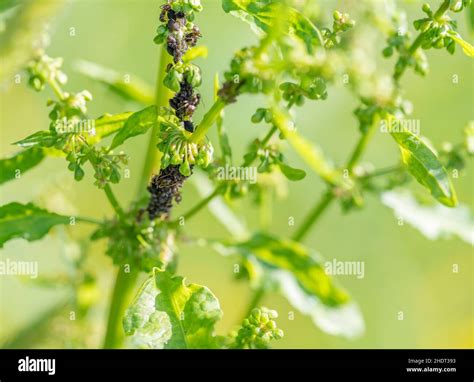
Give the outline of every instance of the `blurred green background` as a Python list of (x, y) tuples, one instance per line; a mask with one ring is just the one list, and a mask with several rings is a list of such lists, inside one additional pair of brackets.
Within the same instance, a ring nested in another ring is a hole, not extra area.
[[(366, 334), (357, 340), (348, 340), (324, 334), (306, 317), (296, 312), (294, 320), (289, 320), (289, 313), (295, 310), (279, 295), (267, 295), (263, 305), (279, 310), (279, 326), (285, 331), (285, 337), (275, 346), (290, 348), (473, 348), (473, 248), (457, 239), (430, 241), (409, 225), (399, 226), (393, 212), (374, 197), (369, 196), (364, 210), (344, 215), (335, 204), (311, 232), (305, 242), (327, 259), (365, 261), (365, 278), (358, 279), (354, 276), (339, 276), (338, 280), (352, 295), (362, 310), (366, 324)], [(64, 71), (70, 76), (67, 88), (76, 91), (87, 89), (95, 96), (89, 107), (90, 116), (138, 109), (139, 106), (124, 101), (103, 87), (73, 72), (74, 62), (80, 59), (90, 60), (125, 73), (138, 75), (154, 86), (159, 49), (152, 41), (158, 20), (160, 2), (153, 0), (77, 0), (64, 7), (51, 25), (52, 39), (48, 55), (65, 57)], [(421, 118), (421, 132), (438, 146), (447, 139), (456, 142), (462, 140), (462, 130), (468, 121), (473, 119), (473, 63), (458, 49), (452, 58), (444, 51), (429, 51), (430, 73), (425, 80), (408, 72), (403, 81), (407, 98), (414, 102), (414, 118)], [(110, 216), (111, 210), (103, 194), (93, 186), (90, 174), (79, 183), (74, 182), (62, 159), (49, 159), (17, 180), (1, 187), (1, 203), (38, 201), (56, 211), (97, 217)], [(358, 136), (357, 122), (352, 113), (358, 102), (345, 88), (330, 87), (328, 101), (307, 103), (298, 116), (298, 128), (303, 135), (318, 143), (337, 164), (345, 161)], [(218, 332), (226, 332), (234, 326), (245, 310), (250, 296), (248, 286), (233, 279), (234, 258), (222, 256), (210, 249), (183, 244), (180, 249), (179, 273), (189, 281), (206, 285), (217, 295), (224, 311), (224, 318), (218, 327)], [(104, 246), (104, 242), (92, 244), (87, 254), (87, 269), (96, 275), (99, 285), (98, 303), (89, 313), (90, 322), (86, 329), (74, 329), (74, 321), (60, 320), (50, 327), (33, 328), (27, 335), (26, 342), (30, 347), (99, 347), (115, 271), (108, 257), (103, 256)], [(247, 24), (223, 12), (219, 1), (203, 0), (204, 10), (196, 19), (203, 35), (201, 43), (209, 48), (209, 57), (197, 60), (203, 71), (202, 102), (195, 120), (212, 104), (213, 79), (215, 73), (223, 74), (235, 50), (258, 41)], [(0, 281), (0, 343), (34, 322), (68, 294), (66, 288), (43, 288), (11, 276), (1, 276)], [(17, 150), (11, 143), (48, 126), (46, 103), (47, 95), (27, 88), (24, 73), (21, 84), (11, 84), (1, 92), (1, 158)], [(1, 259), (38, 260), (41, 276), (67, 273), (64, 258), (73, 255), (78, 249), (62, 230), (55, 230), (53, 235), (33, 243), (17, 240), (7, 243), (1, 253)], [(272, 233), (289, 236), (294, 228), (288, 226), (288, 216), (295, 216), (296, 226), (324, 189), (322, 182), (308, 169), (305, 181), (289, 184), (287, 199), (278, 201), (273, 211), (271, 229)], [(250, 117), (261, 99), (246, 95), (226, 109), (225, 124), (231, 140), (235, 158), (239, 158), (250, 140), (265, 133), (261, 126), (250, 124)], [(128, 141), (125, 147), (129, 155), (131, 176), (113, 188), (123, 204), (128, 203), (135, 193), (147, 143), (148, 135)], [(394, 164), (398, 157), (398, 149), (389, 136), (377, 134), (363, 161), (371, 161), (381, 167)], [(208, 211), (203, 211), (186, 225), (186, 231), (194, 237), (215, 238), (229, 235)], [(473, 185), (472, 166), (454, 181), (460, 201), (473, 207)], [(256, 209), (249, 201), (235, 203), (235, 210), (247, 221), (250, 228), (258, 228)], [(199, 196), (191, 181), (184, 188), (182, 204), (176, 209), (176, 215), (194, 205)], [(324, 1), (323, 9), (328, 24), (333, 9), (344, 10), (352, 1)], [(85, 241), (92, 228), (79, 225), (69, 229), (68, 235)], [(420, 15), (421, 2), (401, 2), (411, 18)], [(288, 149), (287, 154), (290, 163), (306, 169), (305, 164)], [(465, 23), (465, 14), (460, 14), (460, 33), (472, 41)], [(393, 59), (381, 64), (388, 70), (393, 67)], [(452, 273), (452, 264), (459, 264), (460, 273)], [(453, 85), (452, 74), (459, 75), (459, 83)], [(404, 321), (397, 320), (398, 311), (404, 311)], [(384, 40), (379, 37), (380, 50)], [(214, 132), (210, 140), (216, 142)], [(62, 314), (70, 314), (67, 307)]]

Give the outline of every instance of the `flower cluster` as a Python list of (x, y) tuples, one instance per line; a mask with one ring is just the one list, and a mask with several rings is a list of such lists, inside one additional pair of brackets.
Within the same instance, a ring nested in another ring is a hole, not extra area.
[(284, 334), (282, 330), (277, 328), (276, 322), (274, 321), (278, 316), (276, 311), (262, 307), (253, 309), (248, 318), (244, 319), (243, 323), (236, 336), (233, 347), (243, 349), (258, 349), (267, 348), (271, 340), (277, 340), (282, 338)]
[(400, 77), (406, 67), (413, 67), (416, 72), (421, 75), (425, 75), (428, 70), (428, 63), (423, 50), (444, 48), (451, 54), (455, 53), (456, 40), (462, 40), (457, 31), (457, 23), (447, 13), (446, 11), (459, 12), (470, 5), (471, 0), (453, 1), (445, 0), (437, 11), (433, 12), (429, 4), (425, 3), (422, 7), (422, 11), (427, 15), (425, 17), (414, 21), (413, 26), (420, 34), (414, 42), (410, 44), (410, 35), (404, 27), (397, 28), (388, 39), (388, 45), (383, 51), (384, 57), (391, 57), (395, 51), (400, 55), (395, 67), (395, 78)]
[(129, 211), (125, 213), (122, 219), (114, 219), (106, 221), (99, 229), (95, 231), (91, 238), (93, 240), (98, 240), (104, 238), (108, 238), (108, 242), (106, 254), (112, 258), (114, 264), (121, 265), (127, 264), (133, 269), (139, 269), (145, 272), (149, 272), (155, 267), (173, 267), (175, 260), (175, 238), (173, 233), (167, 230), (165, 226), (159, 225), (142, 217), (144, 209), (138, 203), (133, 205)]
[(63, 60), (59, 58), (51, 58), (42, 51), (38, 51), (37, 55), (31, 60), (27, 67), (30, 86), (39, 91), (43, 90), (47, 83), (57, 96), (56, 100), (49, 99), (46, 105), (52, 107), (49, 114), (50, 124), (48, 133), (44, 133), (41, 138), (36, 140), (38, 144), (47, 147), (53, 147), (63, 152), (68, 162), (68, 169), (74, 173), (74, 178), (79, 181), (84, 177), (83, 165), (87, 162), (91, 163), (95, 171), (95, 184), (102, 189), (108, 183), (119, 183), (121, 176), (120, 164), (127, 164), (127, 157), (124, 153), (114, 154), (104, 148), (97, 148), (91, 145), (90, 141), (96, 133), (87, 116), (87, 102), (92, 100), (92, 95), (86, 90), (76, 93), (70, 93), (62, 90), (62, 85), (66, 85), (67, 77), (61, 70)]
[(213, 148), (211, 144), (204, 142), (196, 143), (189, 140), (188, 134), (182, 127), (167, 128), (168, 123), (164, 128), (162, 124), (162, 137), (164, 138), (158, 145), (158, 147), (163, 154), (162, 159), (162, 168), (166, 169), (170, 165), (179, 167), (179, 170), (182, 175), (187, 176), (191, 175), (192, 167), (195, 165), (207, 167), (212, 160), (213, 154)]
[(327, 48), (331, 48), (337, 45), (341, 42), (341, 33), (347, 31), (355, 25), (355, 21), (351, 19), (347, 13), (341, 13), (338, 11), (334, 11), (333, 16), (333, 28), (332, 32), (329, 28), (323, 28), (322, 31), (324, 42), (324, 46)]

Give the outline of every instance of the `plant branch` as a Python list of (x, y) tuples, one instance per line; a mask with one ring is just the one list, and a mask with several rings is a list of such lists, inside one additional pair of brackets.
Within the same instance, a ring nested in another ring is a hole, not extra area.
[(378, 126), (378, 121), (375, 121), (360, 138), (347, 163), (346, 168), (350, 173), (352, 172), (356, 164), (357, 164), (366, 148), (376, 129), (375, 127)]
[(322, 198), (313, 208), (305, 219), (300, 227), (293, 236), (292, 239), (295, 241), (299, 241), (303, 239), (310, 229), (328, 207), (335, 197), (333, 193), (329, 190), (324, 194)]
[[(327, 209), (335, 198), (335, 195), (329, 189), (323, 196), (321, 200), (317, 202), (305, 219), (300, 227), (293, 236), (293, 240), (298, 241), (302, 240)], [(346, 168), (351, 172), (361, 158), (363, 153), (367, 147), (367, 145), (374, 133), (378, 124), (376, 120), (362, 136), (359, 139), (347, 163)]]
[(118, 216), (121, 221), (125, 220), (125, 214), (114, 194), (109, 184), (106, 184), (104, 188), (105, 193), (109, 202)]
[(359, 179), (366, 180), (366, 179), (370, 179), (381, 176), (387, 175), (392, 173), (397, 172), (403, 169), (403, 165), (396, 165), (388, 167), (379, 169), (365, 175), (359, 177)]
[(226, 102), (221, 98), (217, 98), (212, 106), (204, 116), (201, 122), (197, 127), (190, 139), (193, 143), (199, 143), (205, 136), (207, 132), (212, 126), (226, 105)]
[(255, 290), (253, 295), (249, 303), (244, 315), (241, 320), (240, 323), (251, 314), (252, 310), (258, 306), (263, 298), (265, 294), (265, 289), (263, 285), (261, 285)]
[[(132, 298), (132, 294), (138, 274), (138, 272), (126, 274), (119, 268), (116, 278), (113, 295), (111, 300), (106, 332), (104, 342), (104, 348), (116, 348), (120, 346), (124, 338), (122, 324), (122, 318), (127, 307)], [(151, 133), (150, 139), (139, 184), (139, 188), (136, 193), (138, 197), (144, 194), (150, 177), (155, 169), (161, 154), (156, 146), (158, 137), (154, 128)], [(163, 79), (166, 72), (166, 67), (169, 61), (165, 46), (163, 45), (159, 60), (155, 94), (158, 111), (162, 107), (167, 105), (170, 92), (167, 89), (163, 84)]]
[[(425, 33), (421, 32), (410, 46), (408, 49), (408, 56), (410, 57), (414, 54), (424, 41), (425, 37)], [(449, 8), (450, 0), (444, 0), (443, 2), (433, 16), (435, 20), (439, 20), (446, 12)], [(396, 82), (399, 80), (407, 68), (406, 62), (401, 69), (393, 75)]]
[(102, 225), (103, 223), (102, 221), (94, 218), (88, 217), (87, 217), (80, 216), (75, 218), (76, 221), (87, 223), (99, 225)]
[(103, 346), (105, 349), (114, 348), (119, 348), (123, 342), (124, 334), (122, 327), (122, 320), (124, 313), (129, 301), (131, 301), (133, 297), (133, 289), (137, 280), (138, 272), (134, 271), (129, 273), (124, 272), (120, 267), (117, 271), (117, 275), (111, 301), (105, 337)]
[[(150, 177), (154, 171), (158, 171), (161, 157), (161, 152), (157, 149), (158, 139), (157, 128), (152, 129), (144, 164), (141, 176), (139, 181), (137, 193), (139, 197), (145, 194), (147, 185)], [(158, 67), (155, 92), (155, 101), (159, 113), (160, 109), (168, 105), (168, 101), (172, 94), (170, 90), (163, 85), (163, 80), (166, 75), (166, 68), (169, 62), (171, 62), (171, 57), (167, 54), (165, 45), (163, 45), (161, 49), (160, 59)]]

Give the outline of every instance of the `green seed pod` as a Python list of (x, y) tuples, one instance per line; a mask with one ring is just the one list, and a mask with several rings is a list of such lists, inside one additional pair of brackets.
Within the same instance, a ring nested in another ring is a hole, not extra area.
[(181, 164), (179, 168), (181, 174), (185, 176), (189, 176), (191, 175), (191, 171), (189, 163), (188, 164), (187, 160), (184, 160)]
[(430, 5), (428, 3), (424, 3), (422, 6), (422, 11), (426, 13), (427, 15), (431, 16), (432, 13)]
[(78, 165), (75, 166), (74, 174), (74, 178), (77, 182), (78, 181), (82, 180), (84, 176), (84, 172), (80, 166)]
[(335, 10), (333, 13), (333, 19), (336, 21), (340, 21), (343, 16), (339, 11)]
[(456, 45), (455, 44), (453, 40), (451, 39), (449, 39), (449, 41), (446, 47), (448, 52), (451, 54), (454, 54)]
[(444, 39), (442, 38), (437, 39), (433, 44), (433, 47), (436, 49), (440, 49), (444, 47)]
[(271, 122), (273, 117), (272, 114), (271, 110), (270, 109), (266, 109), (265, 112), (264, 116), (265, 122), (269, 123)]
[(272, 320), (270, 321), (266, 324), (266, 328), (271, 329), (276, 329), (277, 327), (276, 322)]
[(29, 84), (34, 90), (39, 91), (43, 90), (45, 86), (43, 81), (42, 80), (39, 76), (32, 76), (29, 80)]
[(389, 46), (384, 49), (383, 49), (382, 53), (384, 57), (388, 57), (387, 58), (392, 56), (393, 54), (393, 50), (392, 46)]
[(251, 314), (253, 318), (254, 318), (258, 321), (260, 320), (261, 314), (261, 310), (257, 308), (253, 309)]
[(254, 114), (252, 115), (251, 120), (252, 123), (260, 123), (263, 119), (265, 115), (265, 109), (263, 108), (258, 108)]
[(110, 176), (109, 178), (112, 183), (116, 184), (120, 182), (121, 177), (119, 169), (117, 166), (112, 166)]
[(274, 339), (280, 339), (284, 337), (284, 333), (283, 330), (279, 329), (277, 329), (273, 331), (273, 335)]

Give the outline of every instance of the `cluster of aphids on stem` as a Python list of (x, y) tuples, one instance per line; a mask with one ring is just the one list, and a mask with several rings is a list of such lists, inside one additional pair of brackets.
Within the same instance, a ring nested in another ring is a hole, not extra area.
[[(173, 201), (179, 203), (181, 199), (180, 190), (187, 176), (183, 175), (179, 170), (179, 165), (170, 165), (153, 177), (147, 189), (151, 195), (147, 210), (151, 220), (162, 217), (168, 220)], [(190, 29), (187, 26), (187, 21), (186, 14), (182, 11), (177, 11), (173, 10), (170, 2), (161, 6), (160, 20), (166, 27), (168, 31), (168, 35), (165, 42), (167, 51), (172, 57), (175, 65), (183, 62), (183, 56), (189, 48), (194, 47), (201, 36), (199, 28), (194, 24)], [(179, 91), (175, 93), (174, 97), (169, 100), (169, 104), (182, 124), (185, 130), (191, 133), (194, 132), (194, 126), (192, 121), (192, 117), (201, 99), (200, 94), (195, 91), (191, 83), (189, 83), (187, 77), (184, 76), (179, 85)], [(172, 69), (173, 65), (171, 62), (167, 68), (167, 73)]]
[[(188, 49), (195, 46), (201, 34), (198, 27), (195, 24), (190, 31), (183, 32), (186, 26), (186, 18), (184, 12), (175, 12), (171, 7), (169, 3), (162, 6), (162, 11), (160, 15), (160, 21), (166, 23), (169, 33), (166, 42), (167, 51), (173, 58), (175, 64), (182, 62), (182, 58)], [(191, 84), (187, 80), (185, 76), (180, 84), (180, 89), (169, 102), (171, 107), (175, 110), (176, 115), (184, 124), (185, 129), (190, 132), (194, 132), (194, 127), (191, 118), (200, 101), (200, 94), (195, 92)], [(168, 70), (172, 68), (172, 64), (168, 64)]]

